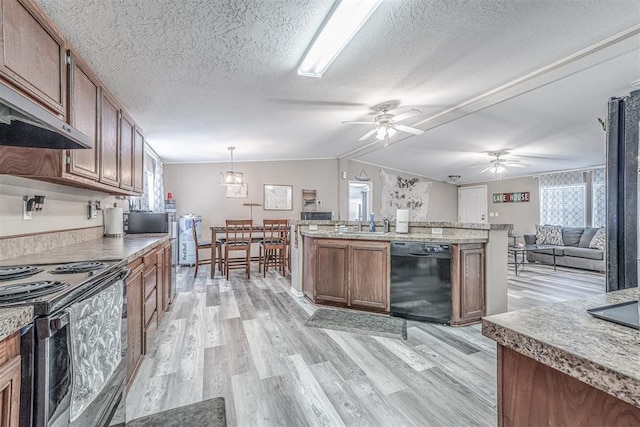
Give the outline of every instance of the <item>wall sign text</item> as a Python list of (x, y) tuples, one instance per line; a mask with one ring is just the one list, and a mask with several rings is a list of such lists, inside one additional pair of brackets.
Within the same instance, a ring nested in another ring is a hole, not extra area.
[(509, 203), (530, 202), (530, 192), (513, 192), (511, 193), (493, 193), (493, 203)]

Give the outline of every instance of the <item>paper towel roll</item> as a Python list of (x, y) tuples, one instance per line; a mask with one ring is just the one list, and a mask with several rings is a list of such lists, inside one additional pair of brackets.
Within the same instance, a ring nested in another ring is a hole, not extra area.
[(118, 237), (123, 236), (124, 232), (123, 213), (123, 209), (120, 207), (115, 207), (111, 208), (107, 208), (103, 210), (104, 220), (104, 236), (109, 237)]
[(396, 213), (396, 228), (395, 233), (408, 233), (409, 219), (409, 210), (398, 209)]

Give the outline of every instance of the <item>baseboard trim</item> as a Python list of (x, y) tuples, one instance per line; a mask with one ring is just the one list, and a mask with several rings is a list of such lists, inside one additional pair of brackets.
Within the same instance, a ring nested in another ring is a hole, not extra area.
[(292, 287), (290, 289), (291, 294), (296, 297), (303, 297), (304, 295), (304, 293), (300, 291), (298, 291)]

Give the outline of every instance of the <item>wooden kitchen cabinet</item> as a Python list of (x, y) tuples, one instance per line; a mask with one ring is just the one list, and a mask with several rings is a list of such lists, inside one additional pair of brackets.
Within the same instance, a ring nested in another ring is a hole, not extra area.
[(0, 427), (18, 427), (19, 423), (20, 389), (21, 371), (20, 344), (20, 338), (19, 331), (14, 333), (0, 342)]
[(140, 194), (144, 191), (143, 184), (144, 143), (144, 138), (141, 129), (136, 126), (134, 132), (133, 168), (132, 170), (133, 178), (133, 191)]
[(350, 280), (349, 278), (350, 305), (355, 308), (369, 309), (383, 311), (389, 311), (390, 273), (390, 252), (388, 243), (375, 241), (352, 241), (349, 245)]
[(101, 108), (100, 156), (100, 171), (99, 182), (116, 187), (120, 187), (119, 165), (120, 161), (119, 130), (119, 124), (120, 108), (116, 100), (106, 91), (102, 89), (101, 104)]
[(163, 246), (156, 251), (157, 280), (156, 287), (156, 299), (157, 321), (160, 322), (164, 315), (163, 291), (165, 279), (166, 272), (164, 263), (165, 251), (165, 247)]
[(141, 257), (128, 265), (131, 272), (127, 280), (127, 338), (128, 342), (127, 363), (127, 387), (129, 387), (141, 362), (144, 351), (143, 342), (143, 272), (144, 268)]
[(119, 166), (120, 170), (120, 188), (127, 190), (133, 190), (134, 156), (134, 123), (130, 116), (124, 112), (121, 112), (120, 129), (120, 162)]
[(451, 273), (452, 291), (452, 312), (451, 325), (456, 326), (474, 323), (480, 321), (485, 312), (485, 250), (483, 244), (453, 244), (452, 249), (452, 269)]
[(68, 154), (70, 159), (68, 166), (69, 173), (95, 180), (99, 179), (100, 149), (99, 128), (100, 82), (90, 69), (74, 51), (69, 51), (69, 105), (68, 118), (69, 124), (91, 138), (93, 145), (92, 149), (69, 150)]
[(33, 0), (1, 0), (0, 29), (2, 36), (0, 63), (0, 77), (13, 87), (62, 119), (66, 119), (66, 89), (67, 85), (66, 62), (66, 41)]
[(163, 270), (162, 299), (162, 303), (160, 306), (160, 312), (167, 311), (172, 298), (171, 290), (172, 282), (172, 247), (170, 242), (164, 247)]
[(389, 303), (389, 269), (390, 259), (389, 242), (337, 239), (313, 238), (304, 235), (304, 252), (305, 250), (303, 289), (304, 294), (315, 303), (349, 307), (365, 310), (388, 312), (390, 308)]
[(320, 303), (322, 302), (334, 304), (348, 305), (349, 252), (349, 246), (348, 241), (340, 240), (319, 240), (315, 242), (315, 254), (316, 258), (315, 269), (315, 287), (314, 300)]

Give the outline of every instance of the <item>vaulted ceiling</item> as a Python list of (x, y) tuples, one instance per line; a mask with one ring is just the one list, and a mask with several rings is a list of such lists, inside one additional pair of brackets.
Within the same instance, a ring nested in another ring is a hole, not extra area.
[[(606, 118), (608, 98), (627, 94), (640, 78), (640, 7), (637, 0), (545, 0), (527, 1), (437, 0), (385, 0), (320, 79), (298, 76), (295, 69), (333, 4), (334, 0), (36, 0), (144, 130), (148, 143), (167, 162), (229, 162), (228, 146), (235, 145), (235, 161), (290, 159), (349, 158), (446, 181), (449, 175), (462, 175), (458, 183), (494, 179), (493, 175), (479, 172), (491, 161), (486, 152), (509, 149), (511, 158), (529, 166), (504, 172), (504, 177), (603, 165), (606, 136), (596, 118)], [(390, 103), (394, 114), (416, 107), (421, 113), (401, 123), (425, 130), (423, 135), (397, 134), (386, 148), (375, 137), (363, 142), (357, 140), (370, 129), (364, 125), (346, 125), (342, 121), (371, 121), (382, 103)]]

